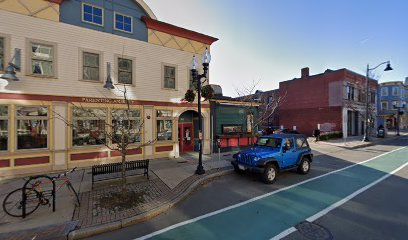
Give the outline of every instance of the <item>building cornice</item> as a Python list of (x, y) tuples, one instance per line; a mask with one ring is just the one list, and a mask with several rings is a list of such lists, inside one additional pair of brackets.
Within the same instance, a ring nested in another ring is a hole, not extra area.
[(146, 16), (143, 16), (141, 19), (146, 25), (148, 29), (154, 30), (162, 32), (181, 37), (200, 42), (206, 44), (210, 45), (219, 39), (206, 35), (190, 30), (176, 26), (163, 22), (156, 20)]

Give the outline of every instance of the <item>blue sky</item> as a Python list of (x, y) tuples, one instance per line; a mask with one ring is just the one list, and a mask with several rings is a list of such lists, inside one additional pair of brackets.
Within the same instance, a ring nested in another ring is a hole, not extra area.
[(287, 0), (283, 1), (267, 0), (145, 0), (159, 20), (219, 38), (220, 40), (214, 43), (211, 50), (212, 60), (210, 67), (210, 83), (220, 84), (223, 88), (224, 95), (236, 96), (236, 88), (241, 89), (243, 85), (249, 86), (254, 81), (260, 81), (256, 89), (267, 90), (278, 88), (279, 82), (299, 77), (301, 68), (309, 66), (311, 74), (318, 74), (330, 69), (346, 68), (364, 75), (367, 64), (373, 67), (382, 62), (390, 60), (394, 71), (384, 72), (381, 66), (373, 72), (380, 82), (393, 81), (401, 81), (408, 77), (408, 0), (390, 0), (386, 1), (372, 0)]

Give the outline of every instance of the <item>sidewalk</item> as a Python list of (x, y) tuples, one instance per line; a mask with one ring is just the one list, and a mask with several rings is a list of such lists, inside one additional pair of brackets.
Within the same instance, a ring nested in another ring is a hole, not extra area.
[[(322, 141), (314, 142), (315, 138), (313, 137), (308, 138), (308, 141), (312, 148), (317, 145), (329, 145), (343, 148), (348, 149), (353, 149), (365, 147), (374, 145), (383, 141), (385, 141), (398, 137), (394, 132), (390, 132), (385, 138), (379, 138), (375, 136), (372, 136), (368, 139), (371, 141), (365, 142), (362, 141), (363, 136), (354, 136), (345, 138)], [(401, 136), (407, 135), (408, 134), (404, 132), (400, 132)]]
[[(117, 180), (109, 180), (95, 183), (93, 190), (91, 186), (91, 179), (90, 168), (81, 169), (73, 173), (70, 178), (80, 197), (81, 206), (76, 208), (70, 194), (64, 187), (57, 192), (56, 211), (52, 213), (52, 208), (47, 206), (40, 206), (35, 212), (24, 219), (11, 217), (0, 210), (0, 239), (43, 239), (64, 239), (67, 234), (72, 231), (69, 235), (69, 239), (76, 239), (124, 227), (142, 221), (146, 220), (167, 210), (188, 195), (193, 189), (206, 180), (228, 173), (233, 169), (230, 163), (232, 159), (232, 153), (221, 153), (221, 159), (217, 159), (219, 154), (203, 155), (203, 165), (206, 173), (202, 175), (195, 175), (198, 159), (198, 153), (191, 153), (177, 159), (159, 159), (150, 161), (150, 167), (149, 180), (142, 176), (127, 177), (126, 191), (132, 195), (126, 201), (117, 196), (124, 190)], [(25, 182), (21, 179), (11, 179), (0, 182), (0, 196), (1, 202), (8, 193), (17, 188), (22, 187)]]

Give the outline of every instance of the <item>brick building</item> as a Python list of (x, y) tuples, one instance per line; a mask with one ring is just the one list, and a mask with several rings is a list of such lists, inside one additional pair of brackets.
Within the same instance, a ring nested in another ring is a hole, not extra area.
[[(299, 132), (310, 136), (318, 126), (322, 132), (338, 131), (342, 132), (345, 137), (353, 135), (364, 135), (365, 105), (365, 76), (356, 73), (347, 69), (332, 70), (328, 69), (323, 73), (315, 75), (309, 75), (309, 68), (303, 68), (301, 71), (301, 77), (286, 81), (280, 82), (279, 90), (281, 96), (285, 96), (280, 105), (279, 110), (280, 124), (287, 128), (293, 128), (294, 125)], [(377, 81), (370, 79), (369, 86), (369, 116), (370, 122), (373, 126), (376, 112), (376, 93), (378, 86)]]

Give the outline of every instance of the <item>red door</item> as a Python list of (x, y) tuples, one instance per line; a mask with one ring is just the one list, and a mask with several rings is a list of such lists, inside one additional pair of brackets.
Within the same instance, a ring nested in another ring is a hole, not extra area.
[(194, 139), (193, 132), (192, 123), (179, 123), (178, 127), (179, 131), (179, 141), (180, 151), (181, 153), (194, 151), (193, 150), (194, 148)]

